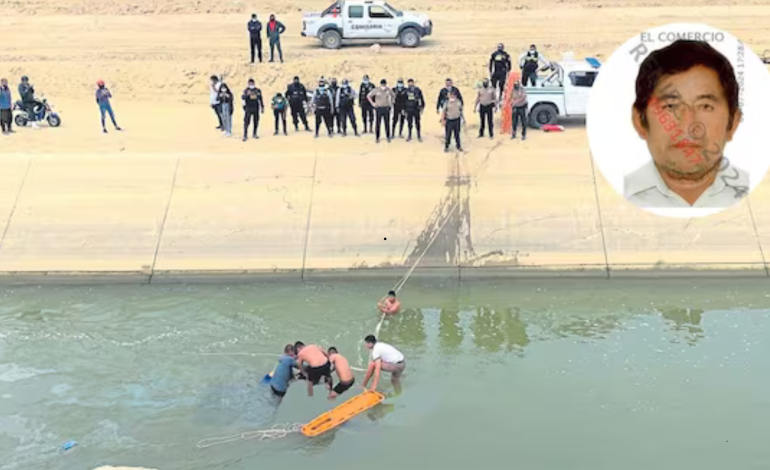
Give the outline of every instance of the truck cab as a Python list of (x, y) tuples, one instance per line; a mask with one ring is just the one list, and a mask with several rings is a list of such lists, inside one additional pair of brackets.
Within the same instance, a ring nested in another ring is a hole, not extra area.
[(432, 34), (432, 23), (425, 14), (399, 10), (382, 0), (360, 0), (356, 1), (341, 1), (333, 4), (321, 13), (304, 13), (302, 37), (315, 37), (321, 40), (323, 46), (332, 49), (340, 48), (343, 40), (377, 42), (392, 40), (406, 47), (416, 47), (423, 37)]
[(556, 124), (560, 118), (586, 117), (590, 92), (601, 65), (596, 59), (587, 58), (583, 60), (567, 60), (559, 63), (560, 70), (557, 78), (550, 83), (545, 83), (545, 77), (539, 77), (535, 86), (526, 87), (530, 111), (529, 120), (531, 126), (537, 128), (547, 124)]

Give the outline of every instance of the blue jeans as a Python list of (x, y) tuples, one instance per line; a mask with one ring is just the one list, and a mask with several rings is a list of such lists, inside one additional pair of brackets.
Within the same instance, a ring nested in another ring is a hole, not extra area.
[(99, 106), (101, 117), (101, 123), (103, 128), (105, 128), (105, 117), (106, 113), (109, 113), (111, 120), (113, 124), (116, 128), (118, 127), (115, 118), (114, 113), (112, 109), (110, 104), (100, 104)]

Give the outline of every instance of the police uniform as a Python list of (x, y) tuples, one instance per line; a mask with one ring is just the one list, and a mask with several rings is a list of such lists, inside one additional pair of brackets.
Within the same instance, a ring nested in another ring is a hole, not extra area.
[(356, 118), (354, 110), (355, 92), (352, 87), (343, 85), (337, 92), (336, 101), (341, 127), (342, 134), (346, 136), (347, 130), (347, 121), (350, 119), (355, 135), (358, 135)]
[(275, 135), (278, 135), (279, 131), (279, 123), (283, 123), (283, 132), (285, 136), (287, 134), (286, 127), (286, 116), (287, 100), (282, 96), (275, 96), (272, 100), (271, 106), (273, 110), (274, 114), (275, 124)]
[(361, 82), (359, 93), (360, 99), (359, 106), (361, 106), (363, 126), (363, 133), (372, 132), (374, 124), (374, 109), (371, 104), (366, 98), (371, 91), (375, 89), (375, 85), (371, 82), (365, 83)]
[(534, 52), (530, 50), (525, 54), (524, 59), (524, 63), (522, 69), (522, 86), (526, 86), (529, 78), (532, 86), (536, 86), (537, 73), (539, 58), (539, 54), (536, 50)]
[(248, 129), (252, 118), (254, 123), (253, 137), (257, 139), (258, 125), (259, 127), (260, 114), (264, 109), (264, 105), (261, 90), (257, 88), (252, 89), (246, 88), (243, 93), (242, 98), (244, 105), (244, 139), (246, 139), (248, 134)]
[(399, 137), (401, 137), (403, 133), (403, 129), (405, 121), (406, 89), (397, 87), (392, 90), (394, 95), (394, 104), (392, 122), (392, 126), (391, 126), (393, 137), (396, 133), (397, 122), (399, 125)]
[(333, 109), (334, 105), (331, 91), (326, 89), (322, 90), (317, 89), (314, 94), (313, 103), (315, 111), (315, 120), (316, 124), (315, 129), (315, 135), (318, 136), (322, 121), (325, 123), (329, 136), (333, 136)]
[(308, 100), (307, 91), (304, 85), (300, 83), (293, 83), (288, 86), (286, 93), (286, 96), (289, 101), (290, 108), (295, 130), (298, 130), (298, 125), (300, 118), (305, 127), (305, 130), (309, 130), (305, 108), (305, 104)]
[(421, 139), (421, 114), (425, 107), (425, 101), (421, 90), (417, 87), (409, 88), (409, 86), (406, 90), (405, 110), (408, 127), (408, 140), (411, 140), (412, 136), (412, 129), (415, 125), (418, 139)]
[(506, 78), (511, 69), (511, 60), (510, 56), (507, 52), (498, 50), (493, 53), (491, 57), (489, 66), (491, 75), (491, 86), (500, 90), (501, 97), (505, 90)]

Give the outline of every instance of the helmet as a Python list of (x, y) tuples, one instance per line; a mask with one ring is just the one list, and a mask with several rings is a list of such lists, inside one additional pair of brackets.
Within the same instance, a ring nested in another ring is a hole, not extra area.
[(102, 87), (106, 84), (105, 83), (103, 80), (98, 80), (97, 82), (97, 86)]

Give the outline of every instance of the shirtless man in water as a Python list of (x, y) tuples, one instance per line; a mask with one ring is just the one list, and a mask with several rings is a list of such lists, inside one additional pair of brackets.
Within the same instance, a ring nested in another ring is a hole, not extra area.
[(296, 360), (299, 366), (301, 374), (307, 378), (308, 390), (308, 395), (313, 397), (313, 386), (318, 384), (323, 377), (327, 387), (330, 391), (332, 382), (331, 373), (331, 364), (327, 355), (321, 348), (316, 345), (310, 345), (306, 346), (301, 341), (295, 343)]
[(399, 312), (400, 308), (400, 301), (396, 298), (396, 294), (394, 291), (390, 291), (386, 297), (378, 303), (378, 309), (384, 314), (395, 314)]
[(329, 399), (333, 400), (338, 396), (342, 394), (354, 385), (355, 381), (347, 359), (340, 354), (335, 347), (330, 347), (328, 350), (329, 359), (338, 376), (339, 381), (329, 393)]

